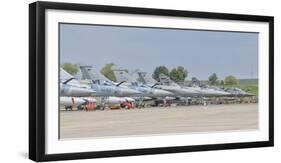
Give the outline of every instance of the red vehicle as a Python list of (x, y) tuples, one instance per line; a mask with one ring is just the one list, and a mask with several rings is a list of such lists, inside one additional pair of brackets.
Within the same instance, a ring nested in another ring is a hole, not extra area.
[(96, 106), (96, 103), (91, 101), (87, 103), (86, 106), (86, 111), (90, 111), (95, 110)]
[(127, 101), (124, 102), (123, 102), (119, 105), (123, 108), (129, 109), (133, 109), (135, 107), (132, 105), (133, 104)]

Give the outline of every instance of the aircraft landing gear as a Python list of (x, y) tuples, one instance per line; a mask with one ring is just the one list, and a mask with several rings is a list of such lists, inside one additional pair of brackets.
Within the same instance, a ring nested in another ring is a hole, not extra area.
[(72, 110), (72, 107), (70, 106), (66, 106), (65, 109), (66, 111), (71, 110)]

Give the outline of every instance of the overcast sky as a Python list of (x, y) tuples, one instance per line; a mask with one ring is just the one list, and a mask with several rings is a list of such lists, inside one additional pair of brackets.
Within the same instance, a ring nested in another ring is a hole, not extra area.
[(107, 26), (82, 25), (60, 24), (60, 62), (63, 63), (67, 62), (91, 65), (99, 70), (107, 63), (114, 63), (130, 70), (138, 69), (152, 73), (156, 66), (164, 65), (171, 69), (179, 65), (185, 67), (188, 71), (188, 81), (192, 77), (196, 77), (202, 80), (208, 78), (212, 73), (216, 72), (220, 80), (229, 75), (233, 75), (239, 78), (257, 78), (258, 74), (258, 33), (219, 32), (215, 31), (203, 31), (189, 30), (149, 28), (123, 27)]

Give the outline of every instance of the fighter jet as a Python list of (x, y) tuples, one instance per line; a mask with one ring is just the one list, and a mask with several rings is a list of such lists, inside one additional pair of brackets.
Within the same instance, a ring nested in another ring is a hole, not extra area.
[[(199, 91), (192, 89), (188, 87), (182, 87), (173, 81), (168, 77), (163, 74), (159, 74), (160, 82), (154, 84), (154, 87), (157, 88), (165, 90), (173, 93), (177, 96), (184, 97), (190, 97), (199, 96), (201, 93)], [(153, 79), (151, 80), (150, 78), (151, 82)]]
[(134, 75), (129, 75), (127, 71), (125, 69), (119, 68), (115, 67), (113, 70), (114, 73), (117, 81), (118, 82), (126, 81), (127, 82), (123, 84), (127, 86), (130, 88), (138, 91), (141, 92), (140, 96), (145, 97), (157, 98), (158, 97), (165, 97), (173, 95), (173, 93), (163, 90), (155, 88), (153, 88), (147, 85), (141, 83), (137, 81), (137, 80)]
[(80, 69), (82, 73), (82, 79), (90, 80), (91, 82), (91, 88), (96, 91), (96, 96), (111, 96), (124, 97), (135, 96), (140, 94), (142, 93), (138, 91), (127, 87), (122, 85), (125, 81), (119, 82), (120, 83), (115, 83), (107, 79), (107, 78), (100, 74), (95, 71), (92, 66), (80, 66)]
[(254, 94), (246, 92), (241, 89), (237, 88), (227, 88), (226, 90), (230, 95), (238, 97), (245, 97), (256, 96)]
[(92, 96), (96, 92), (93, 90), (88, 86), (84, 84), (82, 84), (76, 79), (71, 75), (64, 70), (65, 69), (60, 68), (60, 96), (78, 97)]
[[(198, 86), (192, 87), (183, 86), (182, 88), (196, 91), (198, 92), (197, 96), (202, 97), (215, 97), (226, 96), (230, 96), (230, 93), (227, 92), (216, 87), (207, 87), (209, 86), (201, 87)], [(175, 85), (180, 86), (177, 84), (164, 74), (160, 74), (159, 79), (160, 77), (160, 83), (164, 84), (165, 85)]]
[(66, 110), (70, 109), (70, 111), (73, 107), (74, 106), (78, 107), (81, 105), (87, 103), (85, 102), (87, 101), (82, 98), (81, 97), (93, 96), (95, 93), (96, 92), (89, 87), (89, 86), (82, 84), (76, 79), (71, 75), (64, 70), (65, 69), (60, 68), (60, 106), (64, 106), (66, 109)]
[[(142, 83), (147, 85), (153, 88), (156, 88), (164, 90), (171, 92), (176, 96), (189, 97), (198, 96), (199, 94), (199, 92), (198, 91), (187, 88), (184, 88), (173, 82), (172, 82), (168, 84), (162, 83), (155, 80), (145, 72), (139, 71), (134, 72), (137, 73), (139, 78), (138, 77), (138, 81), (142, 82)], [(164, 78), (163, 74), (159, 76), (161, 77)]]
[(202, 87), (197, 86), (193, 87), (189, 87), (192, 89), (199, 91), (201, 94), (201, 96), (208, 97), (215, 97), (226, 96), (230, 96), (231, 94), (225, 91), (215, 87)]

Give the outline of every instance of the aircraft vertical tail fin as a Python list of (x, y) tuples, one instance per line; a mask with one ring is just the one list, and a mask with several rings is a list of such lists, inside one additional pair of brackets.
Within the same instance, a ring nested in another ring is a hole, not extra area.
[(95, 80), (106, 81), (109, 79), (107, 79), (103, 76), (95, 71), (93, 67), (91, 66), (79, 66), (82, 73), (82, 79)]
[(130, 75), (129, 74), (127, 70), (126, 69), (118, 68), (114, 68), (113, 71), (116, 78), (116, 81), (119, 82), (124, 82), (124, 81), (132, 83), (136, 83), (138, 81), (135, 79)]
[(144, 84), (146, 84), (150, 86), (155, 86), (156, 83), (159, 83), (151, 77), (148, 73), (140, 71), (137, 71), (139, 72), (135, 72), (138, 74), (139, 78), (140, 81)]
[(62, 68), (60, 68), (60, 82), (64, 83), (65, 84), (78, 84), (80, 83), (79, 80), (72, 75), (70, 74)]
[(169, 85), (180, 86), (172, 80), (169, 78), (171, 77), (169, 77), (164, 74), (159, 74), (159, 79), (161, 84), (165, 85)]
[(60, 79), (63, 80), (69, 80), (67, 79), (73, 78), (73, 76), (67, 72), (62, 68), (60, 68)]
[(91, 68), (90, 70), (91, 66), (79, 66), (82, 74), (82, 79), (83, 79), (93, 80), (93, 78), (90, 74)]

